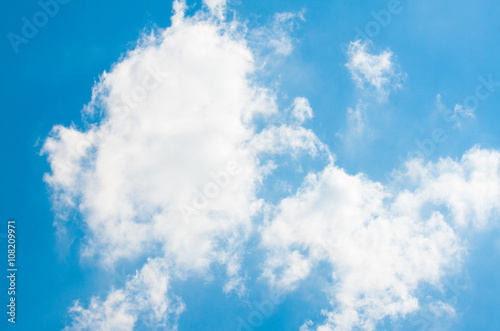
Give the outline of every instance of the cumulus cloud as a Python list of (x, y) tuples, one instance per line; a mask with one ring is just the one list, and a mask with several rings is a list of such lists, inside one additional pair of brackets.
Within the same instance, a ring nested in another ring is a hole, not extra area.
[[(228, 280), (223, 289), (241, 294), (244, 289), (244, 278), (241, 274), (241, 254), (243, 245), (252, 230), (252, 219), (262, 202), (257, 198), (256, 191), (262, 180), (274, 167), (260, 159), (259, 155), (307, 152), (313, 154), (325, 148), (311, 131), (300, 127), (296, 120), (260, 129), (254, 122), (256, 118), (266, 120), (278, 114), (274, 93), (261, 87), (250, 78), (255, 71), (254, 56), (234, 24), (220, 21), (225, 1), (205, 1), (206, 10), (185, 18), (186, 3), (182, 1), (175, 1), (172, 26), (140, 39), (137, 47), (129, 52), (107, 72), (103, 73), (93, 90), (92, 99), (84, 111), (90, 126), (83, 131), (75, 127), (55, 126), (42, 149), (50, 161), (51, 171), (44, 179), (53, 190), (54, 208), (58, 216), (57, 227), (65, 229), (69, 213), (78, 213), (85, 235), (82, 253), (83, 258), (95, 258), (103, 267), (112, 268), (121, 260), (136, 261), (146, 257), (161, 257), (172, 263), (173, 277), (207, 273), (215, 262), (226, 268)], [(136, 319), (138, 306), (130, 303), (128, 296), (118, 290), (111, 292), (107, 299), (84, 310), (78, 305), (71, 310), (77, 313), (75, 328), (92, 322), (84, 316), (97, 314), (96, 305), (110, 306), (109, 314), (96, 316), (97, 326), (115, 319), (127, 329)], [(306, 99), (299, 99), (295, 115), (302, 121), (313, 116)], [(289, 17), (278, 19), (284, 23)]]
[(493, 224), (489, 223), (498, 219), (500, 208), (500, 151), (483, 149), (476, 146), (464, 154), (459, 163), (449, 158), (441, 159), (440, 162), (423, 164), (420, 159), (415, 159), (407, 163), (409, 179), (418, 186), (412, 195), (402, 195), (402, 199), (406, 200), (409, 208), (416, 210), (423, 208), (427, 201), (446, 206), (450, 213), (451, 219), (458, 229), (466, 229), (470, 228), (485, 229)]
[[(65, 201), (67, 207), (75, 207), (81, 212), (89, 228), (89, 242), (85, 251), (87, 255), (101, 254), (104, 263), (111, 264), (119, 259), (136, 257), (160, 243), (162, 251), (187, 268), (204, 268), (217, 257), (217, 238), (244, 234), (248, 227), (255, 199), (255, 183), (261, 180), (262, 174), (259, 161), (253, 153), (247, 153), (250, 145), (255, 153), (315, 148), (315, 136), (309, 131), (299, 127), (269, 127), (257, 135), (251, 120), (257, 116), (270, 117), (278, 111), (272, 93), (253, 84), (248, 77), (254, 70), (252, 54), (243, 41), (231, 35), (231, 30), (202, 16), (181, 19), (172, 27), (144, 41), (101, 77), (101, 81), (94, 87), (93, 98), (86, 111), (94, 115), (101, 112), (102, 120), (84, 132), (74, 128), (55, 127), (43, 147), (53, 171), (44, 178), (54, 189), (54, 201)], [(73, 157), (68, 157), (83, 140), (85, 147)]]
[[(426, 283), (439, 287), (441, 278), (448, 273), (458, 271), (465, 247), (459, 235), (464, 227), (486, 228), (488, 220), (497, 218), (500, 207), (500, 152), (474, 148), (465, 154), (459, 162), (447, 159), (424, 165), (417, 162), (409, 166), (413, 175), (411, 184), (408, 188), (393, 192), (379, 183), (373, 182), (361, 174), (353, 176), (332, 164), (319, 173), (309, 175), (303, 186), (295, 195), (280, 201), (277, 213), (262, 230), (262, 245), (270, 252), (263, 272), (273, 287), (293, 290), (301, 280), (305, 279), (319, 262), (325, 262), (331, 266), (331, 272), (327, 277), (331, 285), (328, 291), (336, 308), (325, 313), (327, 321), (316, 330), (347, 330), (355, 328), (373, 330), (379, 321), (388, 316), (394, 317), (403, 316), (420, 308), (416, 291), (421, 283)], [(432, 307), (440, 307), (450, 314), (452, 308), (435, 302)]]
[[(161, 250), (186, 268), (204, 268), (216, 257), (217, 237), (244, 232), (248, 224), (254, 197), (254, 182), (260, 178), (258, 161), (252, 155), (240, 153), (254, 133), (249, 120), (257, 113), (267, 115), (276, 111), (273, 101), (263, 96), (267, 91), (253, 88), (245, 78), (252, 70), (252, 56), (243, 43), (223, 33), (216, 24), (196, 18), (184, 20), (130, 53), (108, 73), (104, 73), (95, 90), (94, 97), (88, 111), (103, 111), (103, 120), (85, 132), (75, 132), (76, 128), (64, 129), (57, 127), (44, 147), (53, 167), (46, 179), (56, 190), (56, 199), (72, 200), (84, 217), (89, 229), (89, 241), (86, 251), (88, 255), (102, 254), (103, 262), (110, 265), (121, 258), (134, 258), (150, 250), (159, 242)], [(86, 151), (85, 159), (66, 173), (55, 167), (73, 142), (73, 136), (90, 141), (92, 145)], [(96, 104), (103, 105), (100, 109), (91, 108)]]

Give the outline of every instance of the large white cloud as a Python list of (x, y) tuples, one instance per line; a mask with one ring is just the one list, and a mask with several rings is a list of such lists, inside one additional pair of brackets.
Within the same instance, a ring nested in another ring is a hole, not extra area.
[(303, 186), (295, 195), (280, 201), (277, 214), (262, 230), (262, 245), (270, 251), (264, 274), (274, 287), (292, 291), (322, 260), (331, 266), (331, 273), (327, 276), (331, 285), (328, 291), (336, 308), (326, 314), (326, 322), (317, 330), (348, 330), (355, 328), (373, 331), (379, 321), (388, 316), (394, 317), (403, 316), (420, 308), (415, 292), (424, 282), (439, 287), (441, 278), (449, 272), (458, 272), (466, 247), (460, 238), (464, 228), (477, 227), (486, 228), (489, 220), (497, 218), (500, 210), (500, 152), (476, 148), (466, 153), (459, 162), (448, 159), (442, 159), (436, 163), (423, 164), (417, 160), (411, 161), (409, 174), (411, 181), (407, 187), (391, 192), (388, 188), (369, 180), (360, 174), (353, 176), (332, 164), (318, 174), (310, 174)]
[(257, 115), (268, 117), (277, 111), (273, 94), (254, 85), (248, 77), (254, 70), (252, 55), (244, 41), (231, 35), (231, 26), (219, 24), (204, 16), (182, 19), (182, 13), (176, 13), (173, 26), (156, 36), (146, 38), (139, 47), (128, 54), (107, 73), (103, 74), (100, 82), (95, 86), (93, 99), (87, 110), (92, 115), (102, 112), (102, 121), (83, 132), (57, 125), (43, 147), (52, 165), (52, 172), (45, 180), (55, 189), (55, 198), (79, 209), (89, 228), (91, 241), (86, 252), (100, 254), (105, 262), (111, 264), (120, 258), (138, 256), (159, 241), (164, 252), (189, 268), (204, 267), (214, 259), (217, 244), (214, 239), (222, 235), (225, 241), (248, 227), (255, 199), (255, 185), (262, 177), (259, 161), (253, 153), (247, 153), (249, 146), (263, 150), (313, 148), (315, 143), (307, 144), (311, 133), (301, 128), (282, 126), (268, 129), (257, 135), (251, 121)]
[[(69, 213), (77, 211), (85, 229), (83, 257), (96, 259), (103, 267), (112, 268), (120, 260), (137, 261), (145, 257), (162, 257), (172, 263), (171, 274), (180, 277), (207, 272), (212, 264), (218, 263), (226, 267), (229, 278), (224, 290), (242, 292), (244, 287), (240, 273), (241, 248), (252, 229), (250, 221), (262, 203), (256, 197), (256, 188), (272, 167), (258, 158), (259, 153), (267, 154), (307, 151), (313, 154), (324, 147), (310, 130), (303, 129), (296, 120), (258, 129), (253, 120), (266, 120), (278, 113), (274, 93), (257, 85), (251, 77), (255, 71), (253, 54), (242, 37), (238, 22), (225, 23), (220, 20), (225, 1), (206, 1), (207, 11), (200, 11), (192, 17), (184, 17), (185, 2), (175, 1), (171, 27), (141, 39), (136, 48), (128, 53), (107, 72), (94, 87), (92, 100), (85, 110), (87, 120), (99, 119), (85, 130), (56, 126), (42, 148), (51, 164), (51, 172), (44, 177), (53, 190), (54, 207), (59, 216), (58, 227), (64, 230)], [(129, 319), (119, 318), (127, 325), (132, 324), (134, 314), (120, 291), (113, 291), (103, 304), (118, 301), (121, 313), (131, 315)], [(306, 100), (301, 98), (300, 120), (313, 116)], [(84, 317), (88, 310), (75, 307), (74, 311)], [(98, 319), (115, 319), (110, 314)]]

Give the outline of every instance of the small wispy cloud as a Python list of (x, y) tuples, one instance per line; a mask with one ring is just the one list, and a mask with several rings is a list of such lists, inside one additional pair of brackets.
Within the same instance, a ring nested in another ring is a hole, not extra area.
[(442, 101), (442, 97), (439, 93), (436, 97), (436, 104), (437, 110), (440, 116), (447, 122), (451, 122), (456, 128), (461, 128), (464, 122), (475, 118), (475, 110), (467, 107), (462, 104), (457, 104), (452, 108), (447, 107)]
[(178, 298), (170, 294), (170, 273), (168, 263), (162, 259), (150, 260), (132, 277), (128, 280), (123, 288), (110, 290), (105, 299), (92, 297), (87, 308), (81, 306), (78, 300), (70, 310), (72, 321), (71, 325), (63, 329), (67, 331), (92, 330), (134, 330), (138, 325), (138, 321), (149, 329), (177, 330), (177, 322), (180, 315), (185, 309), (184, 303)]
[(390, 50), (386, 50), (377, 54), (372, 52), (373, 45), (371, 41), (367, 41), (358, 40), (350, 43), (347, 51), (348, 61), (346, 65), (356, 86), (357, 91), (356, 95), (358, 99), (357, 104), (355, 108), (348, 108), (346, 115), (346, 125), (337, 134), (347, 145), (352, 146), (358, 144), (359, 140), (366, 137), (367, 131), (370, 131), (370, 123), (369, 119), (370, 115), (378, 115), (369, 113), (370, 109), (375, 108), (379, 111), (383, 109), (382, 105), (386, 102), (391, 92), (401, 88), (405, 75), (399, 70), (398, 66), (394, 61), (394, 55)]
[(376, 97), (380, 99), (386, 98), (392, 90), (401, 88), (404, 75), (399, 70), (393, 59), (394, 55), (390, 50), (386, 50), (378, 54), (374, 54), (369, 51), (372, 46), (372, 42), (358, 40), (350, 43), (349, 47), (347, 51), (348, 61), (346, 65), (350, 72), (352, 77), (358, 88), (364, 91), (369, 91), (376, 93)]
[(301, 22), (305, 22), (305, 10), (298, 12), (284, 12), (275, 14), (271, 23), (265, 26), (259, 27), (250, 31), (249, 36), (250, 42), (260, 48), (260, 52), (264, 53), (268, 50), (275, 54), (283, 56), (289, 55), (293, 51), (295, 40), (293, 33), (298, 27)]
[(301, 124), (307, 120), (312, 119), (313, 117), (313, 111), (311, 107), (307, 98), (303, 97), (296, 97), (293, 102), (292, 115), (296, 121), (300, 124)]
[(346, 122), (345, 127), (335, 134), (336, 136), (341, 138), (348, 146), (352, 146), (356, 144), (360, 139), (365, 137), (366, 130), (368, 125), (366, 117), (366, 113), (365, 104), (361, 103), (354, 108), (348, 108), (346, 115)]

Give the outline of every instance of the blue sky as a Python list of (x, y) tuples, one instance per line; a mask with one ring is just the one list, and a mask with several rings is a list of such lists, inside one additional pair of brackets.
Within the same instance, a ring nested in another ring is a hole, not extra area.
[[(425, 330), (499, 330), (500, 192), (500, 124), (499, 3), (464, 1), (233, 1), (209, 0), (202, 2), (176, 2), (178, 16), (172, 17), (172, 1), (104, 3), (96, 1), (61, 3), (34, 36), (23, 35), (24, 18), (31, 23), (43, 9), (38, 1), (2, 3), (3, 63), (1, 129), (4, 153), (1, 215), (6, 230), (8, 218), (17, 218), (18, 313), (15, 327), (3, 317), (2, 329), (128, 330), (132, 329), (227, 330), (246, 329), (259, 330)], [(206, 205), (195, 207), (199, 192), (205, 195)], [(122, 102), (139, 90), (135, 103)], [(275, 291), (280, 299), (266, 307)], [(13, 34), (25, 39), (23, 43), (12, 42)], [(210, 184), (216, 193), (202, 193)], [(252, 316), (263, 317), (252, 325)]]

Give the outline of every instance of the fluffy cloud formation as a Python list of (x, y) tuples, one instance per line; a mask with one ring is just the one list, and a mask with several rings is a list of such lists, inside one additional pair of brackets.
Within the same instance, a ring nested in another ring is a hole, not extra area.
[[(133, 258), (152, 251), (157, 243), (161, 244), (160, 250), (184, 267), (196, 269), (207, 267), (214, 258), (218, 258), (216, 238), (243, 235), (250, 219), (254, 197), (254, 184), (260, 177), (258, 161), (253, 155), (240, 153), (254, 133), (249, 120), (257, 113), (266, 116), (276, 111), (273, 101), (266, 95), (267, 91), (251, 87), (246, 77), (252, 70), (252, 56), (243, 43), (232, 38), (214, 23), (196, 18), (179, 20), (174, 26), (130, 53), (108, 73), (104, 73), (100, 82), (94, 89), (94, 97), (88, 111), (94, 112), (103, 111), (103, 120), (85, 132), (76, 132), (75, 128), (56, 127), (44, 147), (53, 166), (52, 173), (46, 180), (55, 188), (57, 200), (72, 201), (83, 215), (89, 229), (88, 255), (101, 254), (106, 264), (112, 264), (121, 258)], [(65, 162), (59, 158), (72, 149), (76, 138), (91, 142), (84, 159), (74, 161), (69, 172), (62, 172), (54, 165)]]
[[(257, 135), (251, 120), (257, 116), (267, 118), (277, 112), (274, 97), (268, 90), (256, 86), (247, 77), (254, 71), (252, 54), (243, 41), (232, 35), (232, 26), (215, 23), (200, 14), (192, 18), (183, 18), (183, 12), (176, 12), (173, 27), (143, 41), (109, 72), (104, 74), (94, 89), (93, 100), (87, 108), (88, 114), (102, 116), (101, 122), (82, 132), (73, 127), (56, 126), (43, 148), (51, 163), (52, 173), (44, 178), (55, 190), (54, 197), (60, 207), (76, 207), (84, 217), (90, 232), (86, 254), (98, 254), (94, 247), (98, 247), (106, 264), (111, 264), (120, 259), (137, 257), (161, 243), (161, 250), (186, 268), (203, 268), (216, 258), (227, 259), (218, 255), (216, 238), (243, 235), (249, 224), (255, 201), (255, 184), (263, 178), (259, 160), (248, 151), (250, 144), (255, 152), (292, 149), (314, 148), (313, 135), (302, 128), (286, 126), (270, 127)], [(177, 2), (177, 9), (184, 8)]]
[[(243, 245), (252, 229), (251, 219), (262, 203), (256, 196), (256, 191), (263, 178), (273, 167), (261, 160), (259, 154), (314, 152), (324, 147), (312, 132), (301, 127), (297, 120), (257, 129), (254, 119), (266, 120), (278, 115), (275, 97), (270, 91), (255, 84), (250, 77), (255, 72), (253, 55), (242, 36), (237, 22), (220, 22), (220, 14), (224, 9), (224, 1), (205, 1), (208, 11), (199, 11), (192, 17), (185, 17), (186, 4), (182, 1), (175, 1), (171, 27), (146, 37), (95, 84), (92, 100), (85, 110), (88, 121), (98, 120), (84, 131), (71, 127), (55, 126), (43, 147), (51, 166), (51, 173), (44, 176), (53, 191), (54, 208), (58, 215), (57, 225), (63, 233), (70, 213), (77, 212), (85, 230), (83, 257), (96, 259), (100, 264), (112, 268), (120, 260), (135, 261), (147, 257), (160, 257), (173, 264), (171, 273), (176, 277), (210, 272), (210, 266), (216, 263), (226, 267), (228, 278), (225, 291), (243, 292), (240, 261)], [(112, 291), (102, 305), (110, 306), (109, 315), (95, 317), (98, 325), (106, 325), (107, 321), (115, 321), (126, 328), (134, 322), (138, 307), (130, 304), (128, 296), (121, 291)], [(75, 328), (85, 328), (86, 315), (96, 315), (95, 302), (86, 310), (77, 305), (72, 311), (76, 314)], [(294, 115), (302, 121), (313, 116), (307, 100), (303, 98), (298, 101)]]
[(418, 159), (409, 162), (408, 167), (409, 180), (416, 184), (417, 188), (412, 195), (402, 194), (400, 198), (405, 200), (408, 207), (416, 211), (425, 207), (425, 202), (431, 202), (438, 205), (445, 205), (450, 213), (450, 218), (458, 229), (466, 229), (470, 228), (485, 229), (491, 226), (490, 222), (498, 219), (500, 208), (500, 152), (496, 150), (487, 150), (475, 147), (463, 155), (459, 163), (449, 158), (440, 160), (440, 162), (424, 164)]
[(391, 192), (379, 183), (372, 182), (360, 174), (353, 176), (332, 164), (318, 174), (310, 174), (298, 194), (280, 201), (277, 213), (262, 230), (262, 245), (271, 252), (264, 273), (274, 287), (293, 290), (299, 281), (307, 277), (317, 263), (326, 262), (332, 268), (328, 277), (331, 285), (329, 290), (335, 310), (326, 313), (326, 322), (316, 330), (349, 330), (355, 328), (373, 330), (379, 321), (388, 316), (394, 317), (403, 316), (418, 309), (419, 305), (415, 292), (423, 282), (440, 287), (440, 280), (446, 273), (458, 271), (465, 248), (460, 238), (460, 230), (469, 226), (485, 228), (488, 221), (500, 211), (500, 152), (474, 148), (465, 154), (459, 162), (448, 159), (424, 165), (417, 160), (408, 165), (411, 175), (411, 184), (409, 188)]

